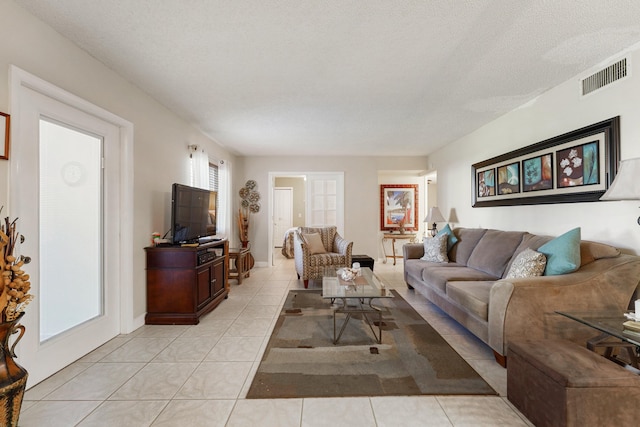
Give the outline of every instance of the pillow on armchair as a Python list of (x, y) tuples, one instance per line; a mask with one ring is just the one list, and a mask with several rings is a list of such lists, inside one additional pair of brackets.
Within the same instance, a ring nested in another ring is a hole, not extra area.
[(303, 237), (309, 249), (309, 253), (312, 255), (317, 254), (321, 254), (326, 253), (320, 234), (316, 233), (310, 234), (303, 234)]

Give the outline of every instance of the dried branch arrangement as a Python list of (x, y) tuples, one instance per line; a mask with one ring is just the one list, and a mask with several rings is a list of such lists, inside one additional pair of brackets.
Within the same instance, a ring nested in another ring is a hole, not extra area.
[(248, 180), (243, 188), (238, 191), (241, 199), (241, 208), (239, 209), (238, 220), (238, 226), (240, 239), (244, 246), (249, 240), (249, 219), (251, 213), (258, 213), (260, 210), (260, 194), (257, 190), (257, 183), (253, 180)]
[(22, 243), (25, 239), (16, 229), (17, 218), (12, 221), (6, 216), (4, 223), (0, 224), (0, 271), (1, 275), (0, 286), (0, 313), (2, 322), (13, 321), (24, 311), (26, 306), (33, 299), (33, 295), (29, 294), (30, 286), (29, 275), (22, 270), (23, 266), (31, 261), (31, 258), (22, 255), (18, 256), (13, 255), (18, 241)]

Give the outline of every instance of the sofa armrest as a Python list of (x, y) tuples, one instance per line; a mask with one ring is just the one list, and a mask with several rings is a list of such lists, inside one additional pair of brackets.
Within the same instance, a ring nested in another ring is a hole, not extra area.
[(494, 350), (502, 355), (506, 355), (508, 342), (511, 337), (525, 336), (530, 339), (554, 338), (571, 340), (584, 345), (583, 339), (588, 338), (588, 334), (597, 335), (597, 331), (584, 329), (578, 322), (567, 321), (555, 311), (615, 311), (621, 313), (625, 311), (640, 279), (640, 257), (628, 255), (622, 255), (618, 257), (597, 260), (572, 273), (564, 275), (514, 279), (504, 279), (496, 281), (490, 292), (488, 320), (488, 343)]
[(405, 261), (409, 259), (421, 259), (424, 255), (424, 245), (421, 243), (409, 243), (403, 245), (403, 260)]

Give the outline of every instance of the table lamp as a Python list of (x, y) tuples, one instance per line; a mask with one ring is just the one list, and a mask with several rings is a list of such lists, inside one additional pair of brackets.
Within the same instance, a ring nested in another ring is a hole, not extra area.
[(430, 230), (432, 238), (437, 234), (438, 230), (437, 229), (437, 222), (446, 222), (446, 220), (443, 216), (438, 207), (433, 207), (429, 209), (428, 215), (427, 215), (424, 220), (425, 223), (434, 223)]
[[(619, 165), (618, 171), (613, 182), (609, 188), (600, 199), (605, 201), (622, 200), (640, 200), (640, 158), (634, 158), (621, 161)], [(638, 223), (640, 226), (640, 216), (638, 219)]]

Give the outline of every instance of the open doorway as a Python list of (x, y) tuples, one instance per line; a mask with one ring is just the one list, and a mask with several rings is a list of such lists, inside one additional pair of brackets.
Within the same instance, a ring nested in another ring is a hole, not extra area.
[[(271, 172), (269, 183), (269, 215), (270, 219), (268, 257), (270, 265), (274, 265), (274, 253), (286, 252), (288, 241), (290, 246), (290, 254), (284, 255), (293, 258), (292, 234), (291, 230), (303, 226), (316, 227), (331, 225), (337, 226), (339, 232), (343, 234), (344, 222), (344, 172)], [(291, 192), (287, 194), (289, 187)], [(286, 219), (290, 215), (291, 220)]]
[(272, 249), (271, 264), (274, 264), (273, 254), (277, 253), (281, 253), (287, 258), (293, 258), (293, 241), (292, 230), (295, 228), (305, 226), (306, 212), (306, 177), (302, 175), (300, 176), (275, 176), (273, 182), (273, 212), (271, 248)]

